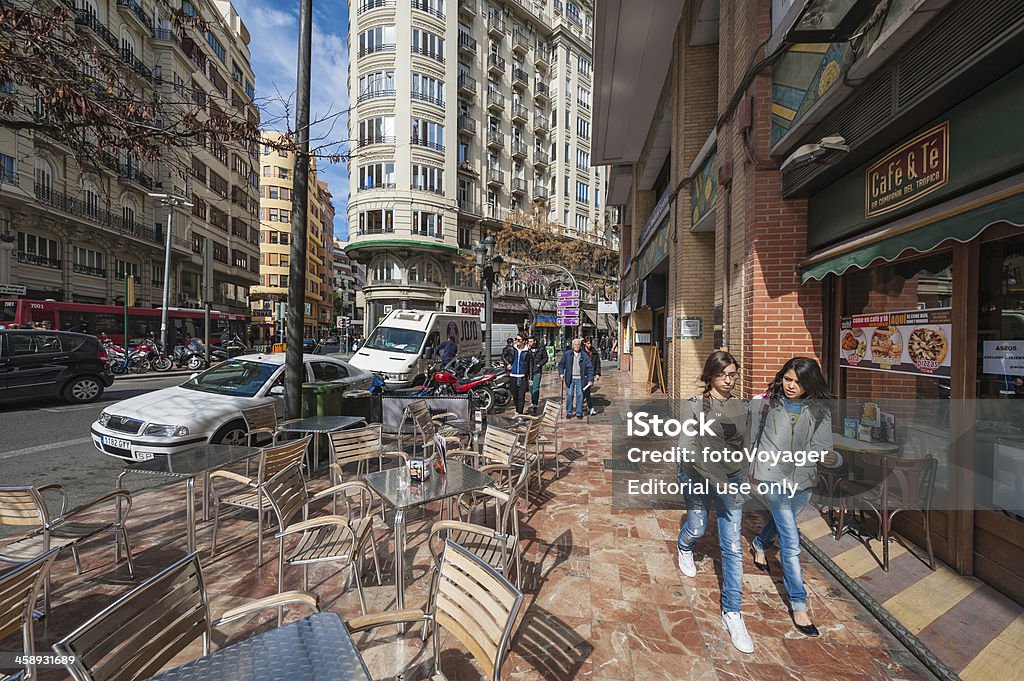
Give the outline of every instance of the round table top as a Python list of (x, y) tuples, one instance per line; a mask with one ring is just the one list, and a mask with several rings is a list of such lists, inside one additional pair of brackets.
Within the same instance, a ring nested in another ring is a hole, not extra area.
[(900, 446), (894, 443), (874, 441), (868, 442), (857, 439), (848, 438), (834, 433), (833, 438), (833, 447), (841, 452), (871, 453), (874, 454), (894, 454), (900, 452)]

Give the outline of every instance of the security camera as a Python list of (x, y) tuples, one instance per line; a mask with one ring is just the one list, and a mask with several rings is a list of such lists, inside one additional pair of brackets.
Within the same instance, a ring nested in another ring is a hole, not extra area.
[(782, 172), (792, 169), (800, 168), (816, 161), (830, 152), (849, 152), (849, 147), (842, 136), (835, 135), (826, 137), (816, 143), (802, 145), (793, 152), (782, 164), (780, 168)]

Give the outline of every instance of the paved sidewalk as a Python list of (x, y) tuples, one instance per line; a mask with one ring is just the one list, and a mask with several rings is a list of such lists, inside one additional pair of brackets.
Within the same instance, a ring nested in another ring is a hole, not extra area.
[[(557, 481), (552, 470), (543, 494), (531, 494), (531, 506), (522, 517), (526, 606), (501, 678), (514, 680), (573, 679), (646, 681), (652, 679), (847, 681), (932, 679), (932, 675), (821, 568), (805, 557), (805, 573), (814, 620), (824, 635), (818, 639), (805, 639), (792, 627), (782, 596), (781, 578), (756, 573), (747, 554), (744, 559), (744, 613), (757, 650), (748, 656), (734, 650), (720, 620), (717, 545), (713, 527), (697, 547), (699, 573), (693, 580), (682, 577), (675, 565), (675, 542), (682, 515), (679, 511), (620, 510), (613, 507), (611, 473), (605, 467), (614, 426), (574, 420), (562, 423), (561, 440), (572, 463)], [(229, 515), (223, 519), (217, 558), (209, 558), (210, 524), (201, 525), (198, 536), (214, 615), (235, 604), (276, 592), (276, 541), (267, 536), (264, 566), (255, 568), (254, 519)], [(55, 564), (55, 610), (45, 627), (36, 628), (40, 650), (129, 588), (123, 568), (111, 572), (112, 544), (103, 540), (82, 551), (84, 574), (77, 578), (69, 555)], [(183, 484), (138, 494), (129, 524), (141, 574), (151, 574), (183, 553)], [(392, 677), (407, 660), (422, 665), (429, 654), (420, 644), (418, 628), (396, 645), (390, 626), (378, 639), (357, 639), (376, 678)], [(408, 564), (413, 581), (406, 590), (407, 608), (425, 604), (430, 562), (424, 538), (437, 510), (409, 514)], [(311, 589), (321, 596), (322, 606), (349, 618), (360, 613), (355, 591), (331, 566), (311, 569)], [(380, 528), (385, 585), (376, 587), (369, 569), (364, 576), (369, 612), (394, 608), (390, 532)], [(634, 395), (628, 375), (606, 369), (597, 395), (617, 403)], [(449, 679), (480, 678), (469, 669), (468, 656), (446, 639), (441, 660)], [(214, 634), (218, 647), (273, 624), (273, 615), (242, 622)], [(763, 521), (759, 514), (745, 514), (743, 536), (748, 542)], [(286, 570), (286, 588), (299, 588), (301, 570)], [(553, 374), (543, 396), (558, 395)], [(195, 645), (179, 662), (200, 654)], [(405, 677), (424, 678), (422, 666)], [(778, 563), (772, 559), (773, 575), (782, 575)], [(42, 678), (63, 678), (50, 670)]]

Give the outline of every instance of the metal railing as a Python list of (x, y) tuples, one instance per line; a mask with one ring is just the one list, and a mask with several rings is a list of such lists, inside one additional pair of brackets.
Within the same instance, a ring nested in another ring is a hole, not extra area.
[(376, 90), (371, 90), (358, 95), (357, 102), (358, 103), (378, 98), (391, 98), (396, 96), (396, 89), (378, 89)]
[(361, 14), (367, 11), (380, 8), (389, 7), (395, 7), (396, 3), (395, 0), (360, 0), (360, 1), (357, 7), (357, 14)]
[(477, 128), (476, 120), (467, 115), (459, 115), (458, 120), (457, 127), (460, 132), (465, 132), (471, 134), (476, 134)]
[(535, 115), (534, 120), (534, 128), (535, 132), (547, 132), (551, 129), (548, 121), (546, 117), (544, 116)]
[(513, 32), (513, 44), (512, 46), (514, 50), (525, 52), (528, 51), (530, 43), (528, 37), (523, 32)]
[(460, 211), (473, 215), (481, 215), (481, 210), (480, 205), (472, 202), (467, 199), (458, 199), (458, 207)]
[(504, 72), (506, 65), (506, 60), (499, 55), (492, 53), (488, 57), (488, 69), (498, 71)]
[(120, 50), (120, 56), (122, 61), (138, 74), (144, 78), (148, 79), (152, 79), (152, 70), (147, 67), (133, 52), (122, 47)]
[(413, 134), (410, 138), (410, 143), (413, 145), (429, 149), (443, 153), (445, 149), (444, 145)]
[(88, 266), (77, 263), (73, 263), (73, 270), (75, 273), (84, 274), (97, 277), (106, 277), (106, 269)]
[(513, 83), (520, 82), (525, 86), (529, 84), (529, 77), (526, 71), (520, 68), (516, 67), (512, 71), (512, 77)]
[(489, 91), (488, 93), (487, 102), (489, 107), (505, 108), (505, 98), (501, 93), (494, 91)]
[(382, 144), (393, 144), (397, 141), (395, 136), (371, 136), (373, 137), (360, 138), (358, 142), (358, 147), (362, 148)]
[(475, 16), (477, 12), (477, 3), (473, 0), (458, 0), (458, 7), (459, 11), (471, 15)]
[(520, 140), (516, 140), (514, 139), (511, 144), (511, 152), (514, 157), (516, 156), (525, 158), (528, 152), (528, 148), (526, 144)]
[(432, 104), (441, 107), (445, 106), (442, 98), (432, 94), (417, 92), (410, 93), (412, 98)]
[(148, 28), (152, 28), (152, 20), (149, 14), (144, 11), (137, 0), (117, 0), (117, 7), (126, 9), (135, 16)]
[(548, 153), (542, 149), (534, 148), (534, 165), (548, 165), (549, 161)]
[(477, 80), (465, 73), (459, 75), (457, 81), (457, 87), (461, 90), (475, 94), (477, 85)]
[(504, 172), (500, 170), (493, 169), (489, 169), (487, 173), (487, 180), (489, 184), (504, 184)]
[(360, 49), (357, 56), (360, 57), (378, 53), (396, 52), (396, 44), (391, 44), (382, 44)]
[(411, 46), (411, 53), (427, 57), (437, 61), (440, 63), (444, 63), (445, 59), (444, 55), (431, 49), (424, 48), (419, 46)]
[(86, 26), (92, 30), (98, 37), (109, 45), (113, 49), (118, 49), (118, 41), (112, 32), (89, 10), (80, 8), (76, 12), (76, 17), (75, 21), (76, 25)]
[(411, 0), (411, 6), (412, 8), (426, 13), (443, 20), (445, 19), (445, 14), (442, 12), (430, 6), (428, 0)]
[(528, 121), (529, 117), (529, 111), (526, 107), (521, 104), (516, 103), (513, 105), (512, 116), (513, 120), (517, 120)]
[(474, 54), (477, 50), (477, 41), (466, 32), (459, 30), (458, 45), (460, 49), (464, 48)]
[(62, 269), (63, 264), (62, 260), (49, 258), (34, 254), (22, 251), (18, 251), (16, 260), (20, 263), (28, 264), (55, 269)]
[(81, 200), (55, 190), (50, 187), (36, 183), (34, 187), (35, 198), (38, 202), (74, 216), (84, 218), (96, 223), (109, 227), (123, 234), (155, 242), (154, 229), (133, 221), (126, 221), (121, 215), (117, 215)]
[(505, 34), (505, 22), (499, 15), (491, 14), (488, 18), (488, 32)]
[(547, 188), (543, 185), (535, 185), (533, 191), (533, 198), (536, 199), (546, 200), (549, 194)]
[(541, 82), (536, 82), (534, 88), (535, 96), (540, 97), (548, 97), (549, 93), (549, 89), (547, 85)]
[(491, 130), (492, 131), (488, 131), (487, 140), (487, 145), (490, 147), (504, 147), (504, 135), (499, 132)]
[(527, 183), (525, 179), (519, 178), (513, 178), (511, 188), (511, 192), (521, 193), (525, 193), (527, 190)]

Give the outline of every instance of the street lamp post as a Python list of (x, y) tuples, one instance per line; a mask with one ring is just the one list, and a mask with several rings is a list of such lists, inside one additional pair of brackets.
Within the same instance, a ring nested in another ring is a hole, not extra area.
[(503, 259), (502, 255), (493, 253), (496, 240), (489, 234), (482, 243), (478, 242), (474, 248), (477, 266), (481, 268), (482, 274), (482, 283), (485, 294), (485, 324), (487, 328), (487, 335), (485, 341), (485, 357), (486, 367), (490, 367), (492, 362), (491, 347), (490, 339), (493, 333), (493, 285), (499, 274)]
[[(167, 206), (168, 211), (167, 220), (167, 226), (165, 238), (165, 249), (164, 272), (161, 317), (161, 329), (160, 333), (162, 352), (169, 354), (170, 350), (168, 335), (168, 316), (170, 285), (171, 255), (172, 241), (173, 215), (175, 207), (192, 207), (193, 205), (184, 198), (165, 193), (149, 193), (150, 197), (160, 199), (161, 204)], [(128, 339), (124, 338), (126, 345)]]

